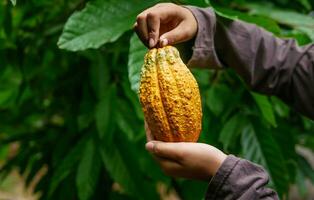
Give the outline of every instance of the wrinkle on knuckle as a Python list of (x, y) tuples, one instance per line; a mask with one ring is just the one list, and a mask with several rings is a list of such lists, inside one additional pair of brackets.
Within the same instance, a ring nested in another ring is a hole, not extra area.
[(181, 152), (177, 152), (175, 156), (176, 160), (180, 162), (184, 161), (185, 155), (184, 153), (180, 151)]
[(139, 14), (136, 18), (136, 20), (137, 22), (145, 20), (146, 16), (142, 14)]
[(159, 154), (160, 152), (160, 148), (158, 144), (154, 144), (153, 148), (153, 152), (156, 154)]
[(158, 17), (158, 13), (154, 12), (149, 12), (146, 17), (148, 18), (146, 19), (152, 20), (156, 19)]

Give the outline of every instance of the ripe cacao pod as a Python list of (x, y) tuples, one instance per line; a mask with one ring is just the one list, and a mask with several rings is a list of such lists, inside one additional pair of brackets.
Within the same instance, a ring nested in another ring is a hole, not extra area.
[(140, 101), (142, 106), (146, 122), (154, 137), (154, 139), (166, 142), (196, 142), (199, 137), (201, 129), (202, 114), (201, 101), (198, 85), (193, 75), (183, 62), (180, 57), (178, 50), (175, 47), (169, 46), (161, 48), (154, 48), (148, 51), (144, 59), (144, 64), (142, 68), (139, 92)]

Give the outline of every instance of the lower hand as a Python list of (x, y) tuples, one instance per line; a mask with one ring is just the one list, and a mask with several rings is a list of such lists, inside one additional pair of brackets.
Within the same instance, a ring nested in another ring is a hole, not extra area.
[(146, 144), (146, 149), (153, 154), (163, 170), (165, 174), (175, 177), (179, 177), (193, 179), (203, 180), (208, 181), (217, 171), (227, 156), (227, 155), (222, 152), (216, 148), (212, 146), (206, 144), (200, 143), (188, 143), (182, 142), (174, 143), (170, 143), (155, 141), (151, 141)]
[(201, 143), (181, 142), (175, 142), (175, 143), (155, 141), (153, 140), (153, 136), (146, 125), (146, 133), (148, 142), (146, 145), (146, 149), (151, 152), (157, 161), (160, 165), (165, 174), (170, 176), (209, 181), (215, 174), (226, 158), (228, 156), (218, 149), (212, 146), (205, 144)]

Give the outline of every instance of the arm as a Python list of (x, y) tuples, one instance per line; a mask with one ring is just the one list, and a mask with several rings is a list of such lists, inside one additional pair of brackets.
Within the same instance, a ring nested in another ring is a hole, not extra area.
[(264, 94), (277, 96), (301, 113), (314, 120), (314, 89), (310, 86), (314, 86), (314, 43), (300, 48), (293, 39), (281, 39), (274, 36), (270, 33), (252, 24), (236, 20), (229, 20), (221, 17), (217, 17), (211, 8), (204, 9), (193, 7), (188, 7), (195, 17), (198, 23), (198, 31), (195, 40), (192, 57), (188, 63), (189, 66), (220, 68), (224, 66), (235, 69), (238, 73), (253, 90)]
[(234, 199), (243, 200), (250, 199), (277, 200), (278, 198), (277, 193), (267, 187), (268, 181), (269, 179), (267, 173), (263, 169), (263, 168), (248, 161), (229, 155), (225, 160), (215, 175), (210, 181), (208, 189), (206, 193), (206, 200), (223, 199)]
[(198, 143), (170, 143), (151, 141), (146, 144), (147, 151), (150, 151), (158, 162), (165, 173), (170, 176), (210, 181), (206, 195), (206, 200), (234, 199), (245, 200), (250, 199), (271, 200), (277, 200), (278, 198), (276, 192), (267, 187), (269, 177), (262, 167), (254, 164), (246, 160), (240, 159), (231, 155), (227, 156), (222, 152), (214, 147), (206, 144)]

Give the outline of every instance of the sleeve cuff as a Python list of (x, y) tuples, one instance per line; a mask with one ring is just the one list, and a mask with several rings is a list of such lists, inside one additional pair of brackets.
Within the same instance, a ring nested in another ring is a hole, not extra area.
[(208, 187), (206, 194), (206, 199), (215, 199), (222, 187), (225, 183), (231, 173), (238, 163), (239, 163), (240, 159), (232, 155), (229, 155), (222, 164), (215, 175), (211, 180)]
[(186, 8), (190, 10), (196, 19), (198, 24), (198, 31), (194, 43), (192, 56), (187, 64), (189, 67), (212, 68), (210, 69), (221, 69), (222, 65), (217, 56), (214, 45), (214, 37), (216, 22), (216, 17), (214, 12), (212, 8), (200, 8), (192, 6), (186, 6)]

